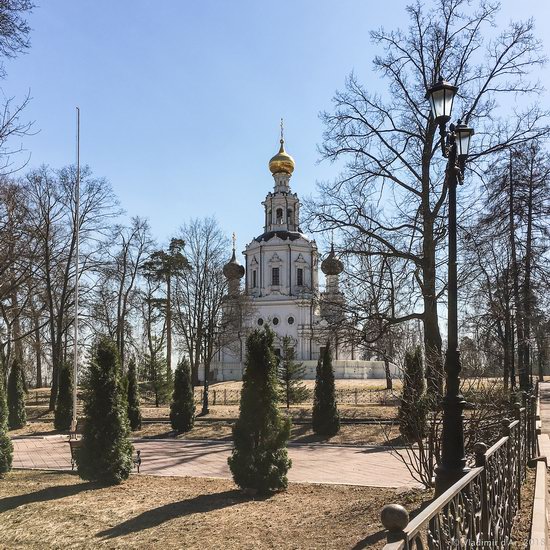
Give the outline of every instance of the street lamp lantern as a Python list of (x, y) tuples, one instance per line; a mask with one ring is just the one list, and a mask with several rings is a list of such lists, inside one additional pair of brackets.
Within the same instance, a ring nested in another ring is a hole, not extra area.
[(459, 158), (463, 158), (467, 157), (469, 149), (471, 138), (475, 133), (473, 129), (464, 124), (459, 120), (454, 130), (456, 136), (457, 150), (457, 154)]
[(441, 76), (438, 82), (431, 86), (427, 91), (426, 97), (430, 102), (432, 114), (435, 120), (440, 124), (444, 124), (450, 120), (454, 98), (458, 90), (458, 88), (445, 81)]

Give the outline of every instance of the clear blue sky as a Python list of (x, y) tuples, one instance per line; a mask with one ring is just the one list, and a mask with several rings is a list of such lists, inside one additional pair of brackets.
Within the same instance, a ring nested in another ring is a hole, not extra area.
[[(128, 214), (148, 217), (155, 235), (162, 243), (189, 218), (215, 215), (228, 235), (236, 230), (239, 249), (262, 230), (263, 219), (261, 203), (273, 182), (266, 163), (277, 150), (280, 116), (285, 118), (287, 150), (297, 161), (291, 187), (302, 196), (314, 193), (315, 181), (328, 178), (334, 169), (324, 163), (316, 164), (322, 129), (317, 113), (330, 107), (331, 97), (352, 69), (372, 88), (377, 77), (371, 72), (371, 61), (376, 51), (369, 41), (369, 30), (382, 26), (389, 28), (407, 25), (404, 0), (280, 0), (273, 2), (257, 0), (44, 0), (30, 18), (32, 46), (29, 53), (7, 64), (8, 76), (3, 86), (5, 96), (21, 96), (29, 89), (33, 99), (25, 115), (34, 122), (39, 134), (24, 139), (23, 145), (31, 155), (30, 167), (46, 163), (56, 168), (75, 161), (75, 105), (80, 106), (82, 115), (81, 159), (98, 175), (108, 177)], [(540, 37), (550, 25), (550, 3), (540, 0), (504, 1), (501, 22), (535, 16)], [(540, 77), (550, 89), (548, 71)]]

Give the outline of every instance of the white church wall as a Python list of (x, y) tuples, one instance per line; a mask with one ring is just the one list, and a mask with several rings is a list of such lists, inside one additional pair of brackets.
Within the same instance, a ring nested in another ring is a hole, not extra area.
[[(385, 379), (385, 366), (383, 361), (340, 360), (333, 360), (332, 364), (336, 379), (354, 379), (358, 380), (373, 379)], [(217, 382), (228, 381), (237, 381), (242, 380), (242, 375), (245, 364), (237, 363), (213, 363), (211, 366), (211, 371), (214, 375)], [(315, 380), (316, 372), (317, 361), (301, 361), (305, 369), (304, 380)], [(400, 367), (390, 362), (390, 374), (393, 379), (397, 379), (401, 377)], [(199, 367), (199, 379), (204, 380), (204, 370), (202, 366)]]

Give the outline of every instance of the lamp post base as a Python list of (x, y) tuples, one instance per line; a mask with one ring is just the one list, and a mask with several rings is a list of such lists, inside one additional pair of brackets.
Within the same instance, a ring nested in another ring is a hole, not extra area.
[(441, 495), (470, 471), (470, 468), (463, 466), (455, 468), (447, 467), (443, 465), (438, 465), (435, 470), (435, 496), (437, 497)]
[[(441, 454), (440, 461), (435, 469), (435, 482), (436, 496), (441, 495), (469, 471), (466, 462), (464, 447), (463, 420), (463, 412), (466, 402), (458, 391), (459, 379), (447, 380), (447, 386), (451, 385), (451, 395), (446, 395), (442, 401), (443, 411), (443, 429), (441, 439)], [(458, 365), (460, 365), (458, 352), (455, 356)], [(447, 358), (449, 359), (449, 352)]]

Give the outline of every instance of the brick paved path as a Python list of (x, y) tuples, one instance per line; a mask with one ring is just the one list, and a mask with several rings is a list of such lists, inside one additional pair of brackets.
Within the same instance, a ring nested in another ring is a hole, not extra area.
[[(288, 452), (293, 463), (289, 473), (289, 480), (294, 482), (335, 483), (366, 486), (403, 488), (417, 486), (404, 465), (388, 451), (379, 448), (323, 445), (291, 445)], [(143, 461), (141, 472), (145, 474), (172, 476), (215, 477), (228, 478), (232, 477), (226, 462), (231, 450), (231, 444), (221, 442), (141, 439), (133, 442), (136, 449), (140, 449)], [(15, 438), (13, 442), (15, 451), (13, 467), (18, 468), (29, 468), (70, 470), (70, 452), (66, 437), (57, 436), (42, 438)]]

